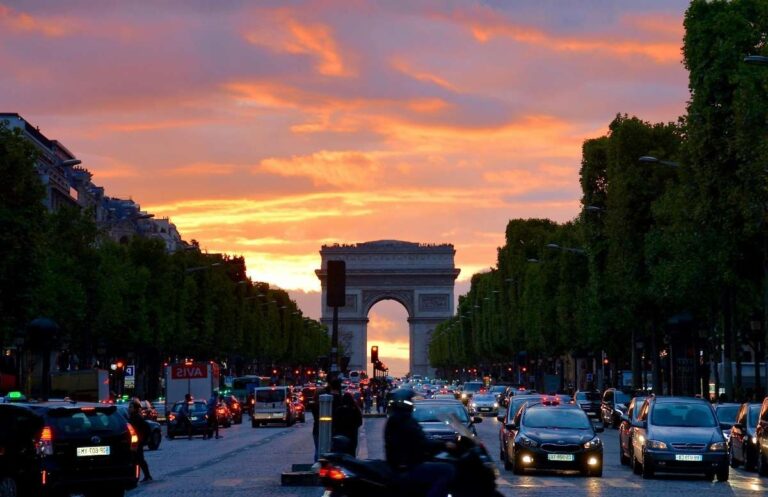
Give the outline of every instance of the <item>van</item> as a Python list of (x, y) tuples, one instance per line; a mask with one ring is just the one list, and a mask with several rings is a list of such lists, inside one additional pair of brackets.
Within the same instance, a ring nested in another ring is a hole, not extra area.
[(254, 428), (269, 423), (285, 423), (286, 427), (292, 425), (296, 420), (296, 414), (291, 399), (291, 394), (290, 387), (282, 386), (274, 386), (272, 387), (258, 387), (254, 389), (254, 406), (252, 420), (252, 427)]

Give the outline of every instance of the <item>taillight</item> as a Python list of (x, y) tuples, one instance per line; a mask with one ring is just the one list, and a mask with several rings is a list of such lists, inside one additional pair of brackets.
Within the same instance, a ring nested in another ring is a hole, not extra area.
[(52, 428), (49, 426), (45, 426), (42, 431), (36, 445), (36, 451), (38, 455), (53, 455), (53, 437)]
[(174, 413), (170, 413), (168, 416), (168, 420), (169, 422), (173, 422), (176, 418), (176, 415)]
[(140, 476), (140, 467), (137, 463), (137, 465), (135, 465), (135, 479), (138, 480)]
[(234, 404), (233, 402), (233, 407), (234, 409), (238, 409), (239, 407), (239, 405), (236, 401)]
[(138, 444), (139, 440), (138, 435), (134, 427), (129, 423), (127, 423), (128, 433), (129, 431), (130, 446), (132, 450), (136, 450), (138, 448)]
[(321, 467), (318, 472), (318, 476), (321, 478), (327, 478), (338, 481), (346, 478), (350, 475), (342, 469), (332, 466), (327, 467)]

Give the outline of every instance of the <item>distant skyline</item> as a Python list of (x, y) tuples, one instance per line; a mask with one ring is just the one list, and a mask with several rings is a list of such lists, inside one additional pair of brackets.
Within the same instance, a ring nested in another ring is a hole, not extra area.
[[(132, 198), (159, 217), (170, 217), (186, 240), (197, 239), (205, 250), (245, 256), (251, 277), (289, 290), (307, 315), (319, 318), (319, 251), (322, 244), (391, 239), (428, 243), (452, 243), (456, 248), (456, 264), (462, 271), (456, 294), (465, 291), (471, 275), (495, 265), (496, 249), (503, 245), (507, 220), (520, 217), (545, 217), (564, 222), (579, 214), (581, 145), (585, 139), (602, 135), (617, 112), (652, 121), (674, 121), (683, 113), (688, 95), (686, 73), (680, 62), (686, 0), (398, 1), (354, 0), (124, 2), (116, 0), (0, 0), (0, 111), (17, 112), (75, 153), (111, 195)], [(407, 325), (397, 304), (381, 303), (372, 311), (369, 332), (384, 350), (396, 351), (389, 362), (397, 374), (407, 367)]]

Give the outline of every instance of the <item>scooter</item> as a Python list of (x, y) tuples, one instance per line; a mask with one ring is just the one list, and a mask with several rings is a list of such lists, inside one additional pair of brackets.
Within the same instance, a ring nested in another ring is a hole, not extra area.
[[(326, 489), (325, 497), (389, 497), (396, 495), (403, 497), (423, 497), (429, 491), (406, 481), (383, 460), (361, 460), (340, 452), (332, 452), (321, 456), (318, 474), (321, 483)], [(455, 450), (441, 452), (433, 457), (432, 461), (452, 464), (456, 471), (456, 476), (450, 490), (451, 497), (500, 497), (495, 480), (498, 475), (498, 471), (486, 448), (474, 436), (455, 416), (452, 415), (444, 420), (458, 433)], [(343, 439), (335, 439), (333, 443), (344, 443)]]

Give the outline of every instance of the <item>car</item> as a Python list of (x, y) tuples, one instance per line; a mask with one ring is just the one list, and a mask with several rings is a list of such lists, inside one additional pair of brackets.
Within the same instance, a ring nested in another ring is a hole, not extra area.
[(516, 431), (512, 423), (515, 416), (522, 406), (530, 402), (540, 402), (541, 396), (537, 394), (535, 395), (517, 395), (511, 398), (507, 407), (504, 412), (497, 415), (497, 419), (500, 423), (499, 437), (500, 447), (500, 459), (505, 465), (506, 469), (511, 469), (507, 455), (507, 449), (508, 445), (513, 438)]
[(283, 387), (273, 386), (271, 387), (258, 387), (254, 389), (254, 406), (251, 424), (253, 428), (270, 423), (283, 423), (287, 426), (291, 426), (295, 423), (296, 417), (295, 409), (291, 400), (291, 395), (289, 387)]
[(631, 401), (631, 397), (622, 391), (614, 388), (608, 388), (603, 394), (600, 409), (600, 416), (605, 427), (609, 427), (618, 428), (621, 421), (621, 417), (627, 412), (628, 405)]
[[(26, 420), (35, 415), (42, 421), (42, 427), (32, 432), (24, 432), (23, 439), (33, 432), (37, 480), (34, 484), (34, 495), (63, 495), (77, 493), (92, 496), (123, 497), (126, 491), (136, 487), (139, 475), (137, 462), (138, 436), (135, 430), (119, 412), (117, 406), (92, 403), (76, 403), (68, 401), (50, 401), (24, 405), (27, 413), (18, 417)], [(37, 421), (29, 421), (29, 426), (34, 425), (40, 427)]]
[(235, 424), (241, 424), (243, 420), (243, 412), (242, 405), (239, 400), (236, 396), (230, 394), (224, 396), (223, 400), (232, 415), (232, 422)]
[(621, 416), (621, 421), (618, 428), (619, 434), (619, 445), (620, 463), (623, 465), (628, 465), (633, 461), (634, 457), (632, 441), (633, 431), (633, 425), (637, 420), (639, 414), (646, 397), (635, 397), (629, 402), (626, 413)]
[(469, 405), (473, 411), (481, 415), (487, 414), (498, 415), (499, 407), (498, 401), (496, 395), (490, 394), (477, 394), (472, 397)]
[(651, 478), (658, 472), (687, 473), (704, 473), (709, 480), (716, 476), (719, 481), (727, 481), (729, 477), (728, 452), (726, 442), (713, 408), (709, 402), (701, 398), (649, 396), (645, 401), (633, 427), (633, 470), (646, 478)]
[[(210, 430), (208, 420), (208, 409), (207, 402), (203, 400), (195, 400), (190, 403), (190, 408), (189, 421), (192, 427), (191, 434), (193, 436), (201, 435), (204, 437), (208, 435)], [(167, 416), (167, 437), (171, 440), (178, 436), (188, 436), (187, 426), (179, 420), (179, 415), (184, 401), (177, 401), (172, 406)]]
[(573, 397), (573, 403), (582, 408), (590, 419), (594, 421), (600, 421), (600, 416), (602, 396), (598, 391), (576, 391)]
[(44, 425), (43, 419), (24, 406), (15, 405), (10, 403), (0, 403), (0, 449), (0, 495), (34, 495), (40, 491), (40, 469), (36, 451), (36, 445)]
[(300, 394), (293, 394), (292, 399), (293, 406), (295, 413), (295, 418), (298, 422), (305, 423), (306, 421), (305, 410), (303, 402)]
[(511, 423), (516, 430), (515, 436), (508, 447), (508, 464), (515, 475), (520, 475), (529, 470), (575, 470), (586, 476), (602, 477), (603, 468), (603, 443), (597, 434), (603, 430), (602, 426), (595, 426), (581, 408), (571, 404), (546, 406), (538, 403), (531, 403), (522, 407), (515, 416)]
[(311, 386), (305, 386), (302, 390), (302, 394), (304, 407), (305, 412), (312, 412), (312, 410), (316, 401), (317, 387), (313, 385)]
[(761, 476), (768, 476), (768, 396), (762, 402), (757, 424), (756, 433), (758, 451), (756, 465), (756, 469)]
[(510, 386), (504, 385), (494, 385), (490, 388), (489, 393), (495, 395), (499, 405), (503, 407), (507, 397), (506, 393), (509, 387)]
[(218, 425), (222, 427), (227, 428), (231, 427), (233, 423), (233, 415), (228, 406), (226, 402), (219, 402), (216, 406), (216, 417)]
[(756, 430), (760, 412), (761, 405), (758, 403), (743, 403), (740, 408), (733, 425), (729, 441), (729, 458), (730, 466), (735, 468), (743, 464), (746, 470), (755, 470), (757, 463), (757, 457), (759, 448)]
[(722, 403), (715, 405), (715, 409), (716, 415), (720, 424), (723, 429), (723, 435), (728, 442), (731, 434), (731, 429), (736, 420), (737, 415), (740, 409), (741, 405), (737, 403)]
[(152, 405), (156, 412), (157, 417), (155, 421), (162, 423), (166, 422), (165, 399), (159, 398), (152, 402)]
[(485, 386), (483, 382), (479, 381), (471, 381), (469, 382), (465, 382), (461, 391), (460, 396), (460, 400), (467, 406), (474, 394), (485, 391)]
[(451, 393), (438, 393), (433, 395), (431, 398), (433, 400), (456, 400), (455, 395)]
[(417, 421), (424, 431), (425, 435), (430, 439), (457, 442), (461, 435), (455, 431), (451, 426), (445, 423), (445, 418), (451, 415), (455, 415), (461, 423), (465, 425), (474, 435), (477, 435), (475, 424), (482, 422), (482, 418), (471, 416), (466, 407), (459, 401), (455, 400), (443, 400), (423, 399), (425, 400), (414, 400), (413, 418)]
[[(145, 419), (149, 428), (149, 436), (144, 441), (144, 445), (146, 445), (149, 450), (158, 450), (162, 440), (162, 429), (159, 423), (150, 419)], [(129, 414), (127, 405), (118, 405), (117, 408), (121, 415), (127, 420), (129, 420)]]
[(158, 413), (153, 404), (148, 400), (144, 400), (140, 402), (142, 413), (142, 415), (145, 419), (157, 422), (158, 420)]

